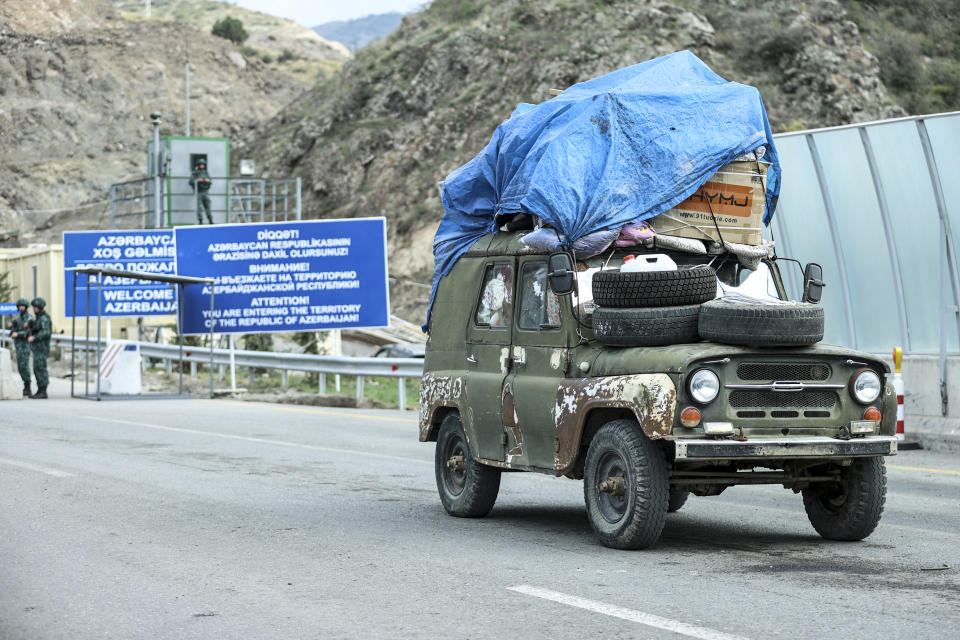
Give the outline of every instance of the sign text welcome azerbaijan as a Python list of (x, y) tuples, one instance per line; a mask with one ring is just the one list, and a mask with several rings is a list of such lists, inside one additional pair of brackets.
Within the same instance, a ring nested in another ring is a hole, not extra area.
[[(172, 230), (138, 230), (134, 231), (96, 231), (64, 232), (64, 269), (75, 267), (101, 267), (146, 273), (175, 274), (174, 234)], [(65, 270), (65, 316), (85, 315), (88, 295), (90, 300), (89, 314), (96, 315), (99, 307), (103, 316), (138, 316), (175, 314), (177, 310), (176, 290), (168, 283), (105, 277), (102, 286), (102, 298), (98, 304), (95, 276), (88, 277), (84, 274), (77, 275), (76, 309), (73, 308), (74, 295), (73, 291), (74, 273)]]
[[(359, 327), (381, 327), (389, 325), (386, 249), (386, 227), (384, 217), (342, 220), (184, 227), (175, 229), (177, 273), (181, 275), (214, 278), (216, 282), (213, 313), (214, 333), (236, 333), (318, 330)], [(209, 286), (192, 285), (184, 289), (183, 334), (207, 333), (210, 329)]]

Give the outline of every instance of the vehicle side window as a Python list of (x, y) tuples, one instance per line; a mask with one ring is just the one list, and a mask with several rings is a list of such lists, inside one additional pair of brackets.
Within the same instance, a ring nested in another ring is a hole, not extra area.
[(483, 280), (480, 297), (475, 319), (477, 325), (495, 328), (508, 328), (512, 312), (512, 300), (513, 266), (508, 263), (498, 263), (487, 266)]
[(523, 267), (521, 273), (520, 296), (520, 312), (517, 326), (522, 329), (539, 329), (545, 327), (559, 327), (561, 323), (560, 305), (559, 300), (549, 287), (547, 280), (547, 262), (527, 262)]

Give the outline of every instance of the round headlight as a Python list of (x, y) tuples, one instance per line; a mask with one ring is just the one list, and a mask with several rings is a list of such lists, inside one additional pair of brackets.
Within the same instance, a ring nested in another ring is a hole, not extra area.
[(717, 397), (720, 389), (720, 385), (718, 377), (713, 371), (706, 369), (699, 369), (690, 376), (688, 384), (688, 388), (691, 398), (699, 403), (704, 404), (711, 402)]
[(855, 374), (851, 382), (851, 391), (856, 400), (863, 404), (868, 404), (874, 401), (880, 396), (882, 389), (882, 383), (879, 376), (873, 370), (865, 369)]

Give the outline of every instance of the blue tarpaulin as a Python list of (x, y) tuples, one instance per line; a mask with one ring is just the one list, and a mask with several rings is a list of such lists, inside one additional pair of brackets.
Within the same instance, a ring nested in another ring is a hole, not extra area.
[(526, 212), (536, 215), (571, 242), (597, 230), (616, 228), (660, 214), (689, 197), (726, 163), (765, 145), (764, 161), (772, 163), (767, 175), (765, 224), (772, 218), (780, 188), (780, 167), (767, 116), (759, 92), (753, 87), (723, 80), (690, 51), (682, 51), (616, 71), (573, 86), (551, 99), (538, 105), (522, 104), (497, 128), (488, 144), (476, 157), (446, 177), (441, 191), (444, 214), (434, 240), (435, 269), (430, 308), (440, 279), (450, 271), (458, 258), (485, 234), (496, 232), (495, 216)]

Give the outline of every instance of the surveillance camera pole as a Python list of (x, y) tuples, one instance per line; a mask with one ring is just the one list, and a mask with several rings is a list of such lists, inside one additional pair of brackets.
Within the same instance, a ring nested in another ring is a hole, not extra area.
[(160, 165), (161, 158), (160, 149), (159, 127), (161, 120), (161, 114), (153, 111), (150, 115), (153, 126), (154, 141), (153, 145), (154, 163), (153, 161), (154, 185), (154, 200), (156, 220), (155, 228), (162, 228), (161, 200), (161, 188)]

